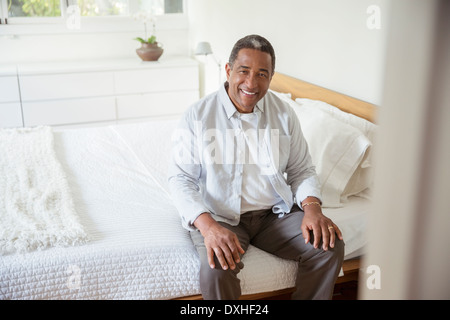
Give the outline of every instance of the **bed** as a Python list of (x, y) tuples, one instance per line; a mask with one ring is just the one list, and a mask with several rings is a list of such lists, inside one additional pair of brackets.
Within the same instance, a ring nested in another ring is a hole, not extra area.
[[(0, 299), (75, 299), (136, 300), (201, 299), (198, 276), (199, 272), (198, 257), (187, 231), (181, 227), (179, 215), (172, 203), (167, 184), (167, 170), (171, 136), (179, 118), (170, 118), (94, 127), (63, 129), (45, 127), (27, 128), (21, 131), (21, 149), (6, 136), (17, 133), (15, 129), (3, 129), (0, 147), (11, 149), (10, 159), (0, 160), (5, 175), (12, 175), (9, 165), (24, 154), (36, 153), (32, 164), (22, 162), (22, 166), (34, 166), (35, 171), (27, 169), (2, 183), (2, 226), (0, 230)], [(346, 244), (344, 265), (337, 283), (358, 280), (359, 259), (364, 253), (367, 217), (370, 210), (371, 169), (370, 164), (375, 125), (376, 107), (362, 101), (277, 73), (271, 83), (271, 92), (291, 105), (299, 116), (306, 139), (324, 139), (319, 148), (312, 151), (325, 186), (323, 191), (326, 195), (324, 213), (336, 222), (343, 232)], [(263, 299), (281, 295), (288, 296), (295, 283), (296, 263), (281, 259), (250, 246), (243, 259), (245, 267), (239, 275), (243, 293), (242, 299)], [(33, 220), (28, 216), (21, 222), (26, 230), (9, 230), (5, 227), (11, 222), (4, 212), (13, 205), (28, 212), (40, 207), (42, 218), (31, 227)], [(47, 200), (35, 203), (39, 199), (37, 177), (48, 177), (56, 172), (54, 179), (45, 181), (50, 186), (39, 195)], [(317, 126), (308, 125), (305, 119), (312, 119), (323, 128), (329, 128), (328, 135), (317, 135)], [(10, 201), (15, 196), (11, 191), (20, 192), (19, 184), (29, 191), (21, 195), (21, 202)], [(329, 157), (340, 160), (331, 164), (319, 158)], [(352, 155), (336, 154), (336, 149), (348, 150)], [(344, 148), (335, 142), (340, 138), (348, 144)], [(41, 144), (48, 151), (33, 150)], [(37, 166), (46, 156), (50, 161)], [(336, 133), (342, 137), (329, 136)], [(52, 213), (44, 212), (47, 207)]]

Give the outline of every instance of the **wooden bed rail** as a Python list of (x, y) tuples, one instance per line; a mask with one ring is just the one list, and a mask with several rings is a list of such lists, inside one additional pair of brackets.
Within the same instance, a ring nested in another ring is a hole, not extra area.
[[(290, 299), (290, 295), (294, 292), (295, 288), (287, 288), (269, 292), (265, 292), (253, 294), (242, 295), (239, 300), (263, 300)], [(344, 275), (339, 277), (336, 282), (336, 285), (358, 280), (360, 264), (360, 259), (352, 259), (343, 262), (343, 271)], [(195, 295), (173, 299), (176, 300), (202, 300), (202, 295)]]
[(376, 118), (377, 106), (373, 104), (321, 87), (280, 73), (275, 73), (272, 79), (270, 87), (272, 90), (283, 93), (291, 93), (293, 100), (300, 98), (306, 98), (316, 100), (320, 100), (337, 107), (344, 111), (373, 122), (375, 122)]

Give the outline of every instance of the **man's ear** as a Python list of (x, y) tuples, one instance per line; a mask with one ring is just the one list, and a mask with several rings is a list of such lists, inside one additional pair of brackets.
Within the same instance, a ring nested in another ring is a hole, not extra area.
[(225, 68), (227, 80), (228, 82), (230, 75), (232, 69), (230, 64), (228, 63), (225, 64)]

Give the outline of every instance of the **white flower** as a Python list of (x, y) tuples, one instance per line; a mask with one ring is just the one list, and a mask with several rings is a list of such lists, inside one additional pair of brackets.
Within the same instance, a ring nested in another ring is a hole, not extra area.
[[(132, 16), (135, 21), (139, 21), (143, 23), (144, 25), (144, 33), (145, 37), (144, 39), (140, 38), (136, 38), (136, 40), (143, 41), (150, 43), (152, 43), (156, 42), (155, 30), (156, 28), (156, 17), (149, 11), (141, 11), (136, 13)], [(150, 24), (152, 29), (151, 37), (147, 39), (147, 24)]]
[(156, 23), (156, 19), (154, 15), (150, 12), (146, 11), (142, 11), (138, 12), (133, 15), (133, 19), (137, 21), (140, 21), (144, 23)]

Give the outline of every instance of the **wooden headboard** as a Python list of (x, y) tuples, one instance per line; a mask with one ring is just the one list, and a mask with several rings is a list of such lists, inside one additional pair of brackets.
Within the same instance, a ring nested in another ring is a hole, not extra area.
[(306, 98), (316, 100), (320, 100), (337, 107), (342, 110), (375, 123), (376, 118), (377, 106), (373, 104), (321, 87), (280, 73), (276, 72), (273, 77), (271, 82), (270, 89), (283, 93), (291, 93), (292, 99), (301, 98)]

